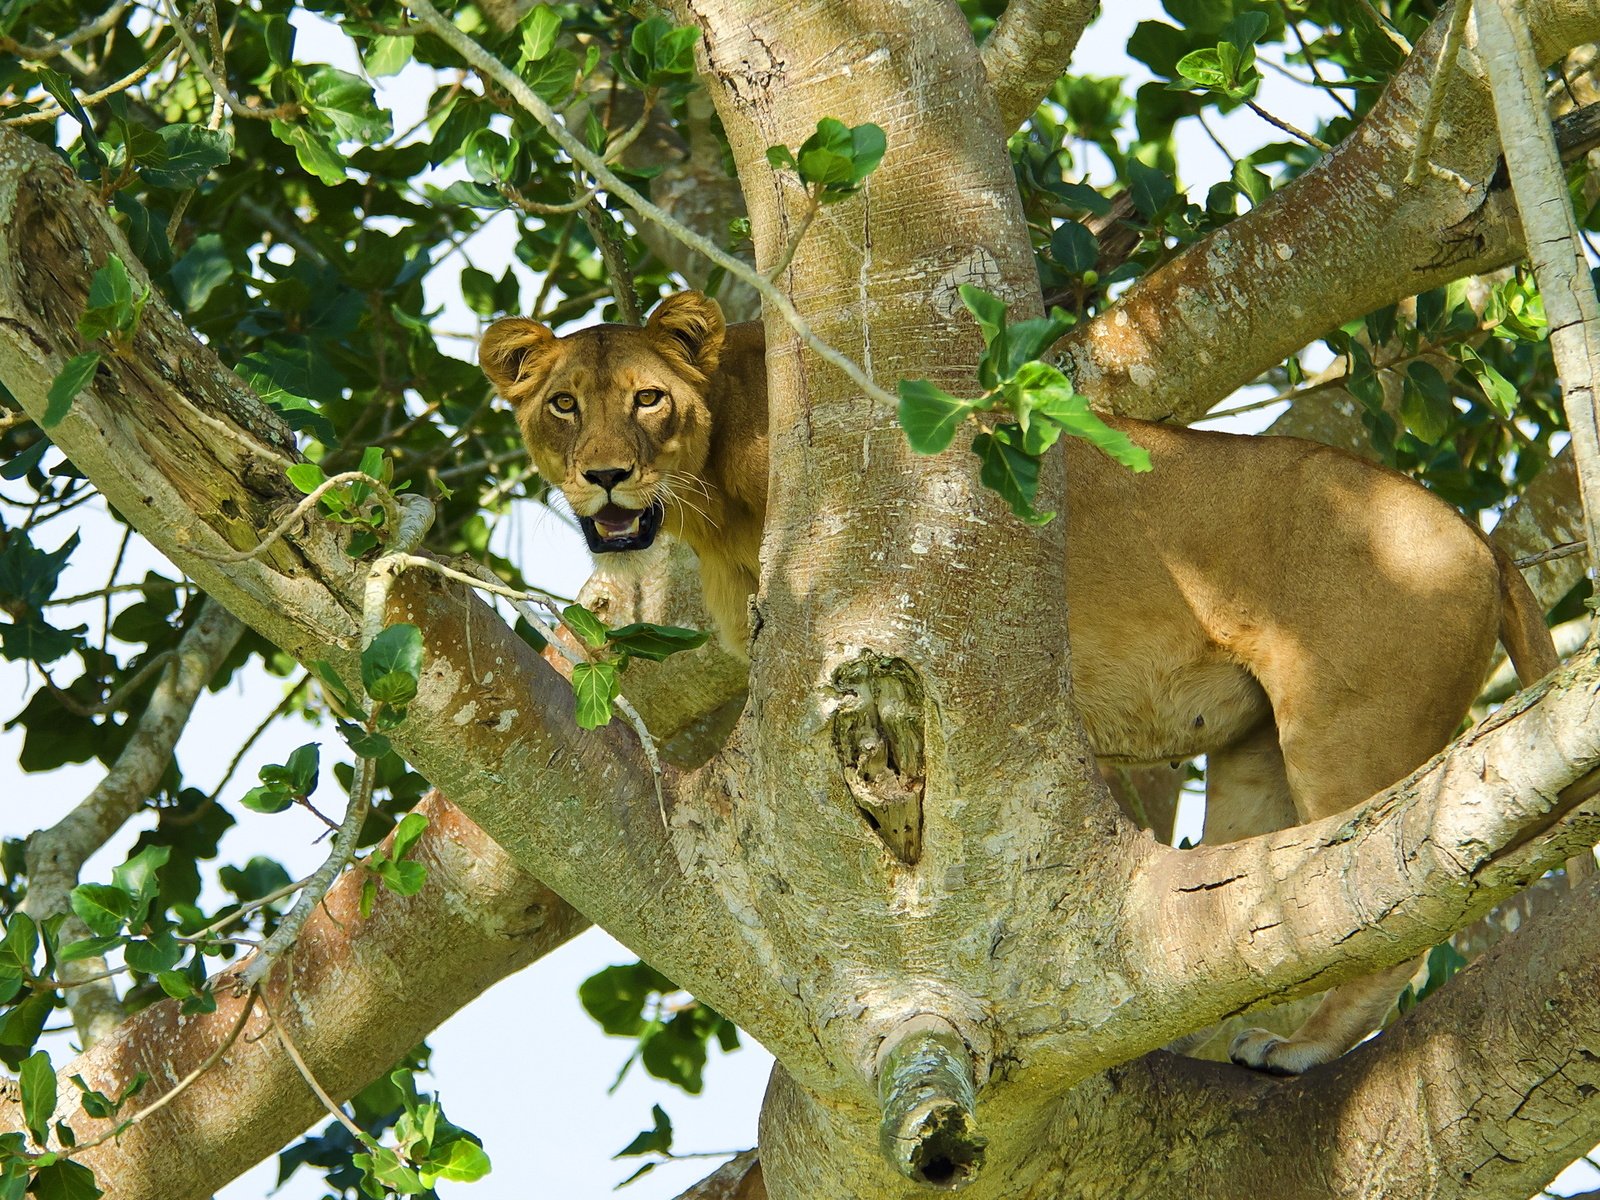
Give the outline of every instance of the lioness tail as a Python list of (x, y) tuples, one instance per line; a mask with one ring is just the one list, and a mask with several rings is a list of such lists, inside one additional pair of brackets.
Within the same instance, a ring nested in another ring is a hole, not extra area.
[(1499, 635), (1524, 688), (1559, 667), (1560, 660), (1540, 604), (1518, 568), (1504, 551), (1491, 543), (1499, 569), (1503, 604)]

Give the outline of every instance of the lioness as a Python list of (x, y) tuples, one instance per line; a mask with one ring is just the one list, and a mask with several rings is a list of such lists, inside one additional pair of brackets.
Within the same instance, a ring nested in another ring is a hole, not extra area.
[[(1327, 816), (1386, 788), (1447, 744), (1478, 691), (1498, 634), (1525, 684), (1558, 664), (1536, 600), (1512, 564), (1450, 506), (1401, 475), (1321, 444), (1286, 438), (1243, 437), (1118, 419), (1112, 422), (1150, 451), (1155, 469), (1136, 476), (1077, 439), (1063, 438), (1069, 488), (1067, 590), (1075, 697), (1093, 750), (1106, 763), (1136, 765), (1207, 755), (1207, 841), (1226, 841)], [(515, 413), (538, 472), (563, 489), (595, 554), (648, 547), (663, 527), (687, 541), (699, 558), (708, 606), (727, 645), (745, 651), (748, 597), (756, 590), (767, 489), (767, 399), (762, 326), (753, 322), (726, 328), (716, 302), (688, 291), (663, 300), (643, 328), (601, 324), (560, 338), (532, 319), (506, 318), (489, 328), (479, 352), (484, 371)], [(1409, 964), (1334, 989), (1293, 1037), (1249, 1030), (1229, 1050), (1237, 1063), (1295, 1074), (1337, 1057), (1377, 1025), (1413, 969)]]

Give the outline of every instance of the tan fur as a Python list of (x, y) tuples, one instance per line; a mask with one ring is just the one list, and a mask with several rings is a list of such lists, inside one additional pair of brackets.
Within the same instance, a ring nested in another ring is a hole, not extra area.
[[(1064, 438), (1069, 484), (1067, 593), (1076, 701), (1095, 753), (1107, 764), (1146, 764), (1208, 755), (1208, 841), (1232, 840), (1341, 811), (1392, 784), (1448, 743), (1477, 693), (1498, 635), (1526, 682), (1555, 666), (1555, 654), (1537, 604), (1516, 570), (1454, 509), (1403, 476), (1332, 448), (1298, 439), (1241, 437), (1119, 419), (1112, 421), (1152, 454), (1152, 472), (1131, 474), (1082, 441)], [(765, 369), (760, 325), (723, 327), (714, 303), (689, 292), (664, 301), (644, 329), (604, 326), (559, 339), (530, 321), (502, 321), (491, 329), (482, 349), (485, 370), (516, 411), (535, 463), (582, 514), (603, 502), (581, 472), (635, 455), (651, 481), (672, 470), (695, 476), (705, 492), (679, 487), (663, 527), (686, 540), (700, 558), (708, 605), (727, 644), (743, 652), (747, 639), (747, 597), (756, 589), (767, 477)], [(1335, 990), (1294, 1038), (1247, 1034), (1233, 1048), (1236, 1059), (1264, 1069), (1297, 1072), (1341, 1053), (1379, 1022), (1410, 968), (1398, 968)], [(662, 440), (629, 400), (640, 386), (664, 387), (691, 418), (676, 438)], [(553, 420), (544, 399), (562, 389), (578, 396), (590, 415), (577, 425)], [(700, 341), (672, 331), (688, 320)]]

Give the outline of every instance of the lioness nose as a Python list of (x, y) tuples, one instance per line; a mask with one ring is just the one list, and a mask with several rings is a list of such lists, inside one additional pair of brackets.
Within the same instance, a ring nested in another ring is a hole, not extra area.
[(607, 468), (583, 471), (584, 478), (590, 482), (605, 489), (609, 492), (614, 487), (628, 478), (633, 474), (632, 468)]

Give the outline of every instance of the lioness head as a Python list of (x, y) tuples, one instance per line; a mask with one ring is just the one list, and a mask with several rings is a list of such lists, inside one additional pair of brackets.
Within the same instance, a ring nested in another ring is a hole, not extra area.
[(511, 404), (536, 468), (545, 479), (560, 487), (577, 516), (591, 551), (597, 553), (645, 549), (654, 542), (675, 486), (696, 476), (705, 464), (710, 442), (710, 418), (705, 399), (708, 379), (717, 366), (724, 339), (724, 321), (717, 303), (697, 292), (683, 292), (661, 301), (644, 328), (612, 324), (595, 326), (561, 337), (531, 318), (506, 318), (491, 325), (480, 346), (480, 365), (501, 396)]

